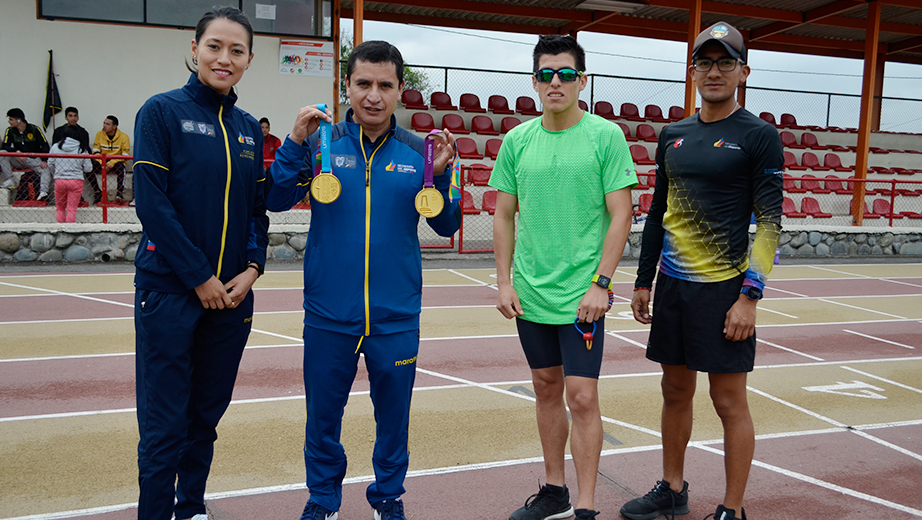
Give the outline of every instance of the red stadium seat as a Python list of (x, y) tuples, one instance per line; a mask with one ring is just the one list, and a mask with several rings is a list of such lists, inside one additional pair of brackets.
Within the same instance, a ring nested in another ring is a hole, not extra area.
[(634, 142), (639, 141), (637, 137), (631, 135), (630, 129), (625, 123), (619, 122), (615, 122), (622, 130), (625, 136), (625, 139), (630, 142)]
[(814, 198), (810, 197), (803, 197), (801, 211), (814, 218), (831, 218), (833, 214), (821, 211), (818, 201)]
[(589, 112), (589, 108), (588, 103), (582, 100), (578, 100), (578, 104), (581, 110)]
[(480, 113), (484, 113), (487, 111), (481, 105), (478, 96), (470, 93), (461, 94), (459, 101), (460, 108), (466, 112)]
[(504, 117), (501, 121), (500, 131), (503, 135), (508, 132), (515, 127), (521, 124), (521, 120), (514, 116)]
[(619, 118), (615, 113), (614, 115), (613, 107), (610, 102), (604, 101), (600, 101), (595, 103), (594, 112), (595, 114), (606, 119), (613, 120)]
[(470, 183), (476, 186), (487, 186), (491, 175), (491, 170), (483, 164), (473, 164), (469, 166), (470, 170), (468, 178)]
[(491, 95), (488, 99), (488, 109), (495, 114), (501, 115), (508, 114), (514, 114), (514, 111), (509, 108), (507, 99), (503, 96), (497, 95)]
[(807, 190), (797, 185), (797, 181), (789, 174), (783, 174), (783, 191), (789, 193), (805, 193)]
[(825, 188), (829, 190), (833, 193), (840, 194), (851, 194), (852, 192), (851, 186), (847, 187), (840, 177), (833, 175), (827, 175), (824, 182)]
[(426, 105), (420, 92), (413, 89), (407, 89), (403, 91), (401, 98), (404, 108), (412, 110), (428, 110), (428, 106)]
[(644, 193), (639, 196), (638, 203), (639, 209), (638, 207), (639, 214), (635, 210), (635, 215), (645, 214), (649, 213), (650, 208), (652, 201), (652, 194)]
[(808, 132), (804, 132), (801, 137), (801, 144), (806, 147), (815, 150), (825, 150), (830, 147), (823, 145), (819, 145), (816, 136), (812, 133)]
[(820, 165), (817, 157), (814, 153), (810, 152), (803, 152), (801, 159), (803, 166), (815, 171), (828, 171), (831, 169), (829, 167)]
[(431, 96), (431, 106), (436, 110), (458, 110), (458, 107), (453, 105), (452, 104), (450, 96), (444, 92), (433, 92)]
[(671, 106), (669, 110), (669, 118), (668, 116), (670, 122), (675, 122), (684, 119), (684, 108), (677, 106)]
[(888, 200), (878, 198), (873, 200), (872, 207), (872, 212), (884, 218), (901, 219), (905, 217), (902, 214), (893, 212)]
[(801, 184), (802, 188), (809, 192), (819, 194), (831, 193), (831, 190), (827, 188), (821, 187), (819, 179), (814, 176), (809, 174), (806, 174), (802, 176)]
[(831, 168), (833, 171), (844, 172), (849, 172), (854, 170), (854, 167), (847, 167), (843, 166), (840, 159), (838, 155), (834, 153), (826, 153), (824, 159), (824, 166)]
[(784, 196), (782, 207), (784, 217), (795, 218), (805, 218), (808, 214), (801, 212), (797, 211), (795, 204), (792, 199)]
[(785, 159), (784, 168), (789, 170), (798, 171), (807, 170), (807, 166), (802, 166), (797, 164), (796, 157), (791, 152), (785, 151), (784, 154)]
[(470, 192), (464, 191), (462, 195), (462, 214), (480, 214), (481, 210), (477, 208), (474, 204), (473, 196)]
[(535, 101), (531, 98), (527, 96), (519, 96), (516, 101), (516, 112), (520, 113), (523, 115), (540, 115), (543, 113), (536, 109)]
[(796, 136), (792, 133), (786, 130), (780, 132), (780, 136), (784, 147), (795, 149), (801, 149), (806, 147), (802, 145), (797, 143)]
[(491, 159), (496, 160), (499, 150), (501, 146), (502, 140), (493, 138), (486, 141), (485, 146), (485, 155)]
[(634, 163), (640, 165), (656, 165), (655, 160), (650, 159), (648, 152), (645, 146), (637, 144), (633, 145), (630, 145), (630, 150), (632, 158)]
[(642, 175), (638, 172), (637, 174), (638, 184), (633, 187), (633, 190), (639, 190), (641, 191), (650, 189), (650, 187), (647, 183), (647, 176)]
[(652, 105), (646, 105), (644, 112), (644, 118), (649, 121), (656, 122), (669, 122), (670, 120), (664, 117), (661, 108), (657, 105)]
[(632, 103), (623, 103), (621, 106), (620, 117), (626, 119), (630, 121), (639, 121), (641, 122), (646, 120), (639, 114), (638, 107)]
[(795, 117), (792, 114), (784, 113), (781, 116), (780, 125), (781, 127), (793, 129), (805, 129), (806, 127), (798, 125)]
[(485, 210), (491, 215), (495, 214), (496, 206), (497, 190), (491, 190), (484, 192), (482, 199), (482, 206), (483, 210)]
[(646, 172), (650, 175), (645, 176), (647, 177), (647, 183), (650, 188), (655, 189), (656, 185), (656, 169)]
[(434, 120), (430, 114), (423, 112), (414, 112), (411, 117), (411, 126), (414, 131), (421, 132), (427, 132), (427, 133), (435, 128)]
[(460, 137), (456, 139), (456, 144), (459, 157), (463, 159), (482, 159), (485, 157), (478, 152), (476, 143), (473, 139), (465, 137)]
[(654, 128), (648, 124), (643, 123), (637, 125), (636, 130), (636, 135), (637, 139), (649, 142), (657, 142), (658, 140)]
[(761, 112), (759, 116), (761, 119), (777, 127), (778, 126), (774, 117), (772, 113), (766, 112)]
[(881, 215), (874, 213), (870, 212), (868, 209), (866, 202), (862, 202), (863, 210), (863, 215), (864, 219), (877, 219), (881, 218)]
[(473, 117), (471, 123), (471, 130), (475, 133), (482, 135), (499, 135), (499, 131), (496, 130), (493, 125), (493, 120), (487, 116), (479, 115)]
[(468, 134), (471, 132), (465, 126), (463, 118), (459, 115), (455, 114), (447, 114), (443, 116), (442, 121), (441, 128), (446, 129), (455, 134)]

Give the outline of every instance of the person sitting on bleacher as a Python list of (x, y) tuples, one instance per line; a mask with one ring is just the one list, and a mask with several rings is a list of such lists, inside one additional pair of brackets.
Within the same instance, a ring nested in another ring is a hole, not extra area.
[[(27, 123), (23, 110), (14, 107), (7, 112), (9, 127), (5, 134), (1, 150), (8, 152), (35, 153), (48, 153), (49, 145), (42, 131), (35, 125)], [(20, 157), (0, 157), (0, 176), (0, 188), (11, 188), (16, 186), (17, 182), (12, 173), (13, 168), (29, 168), (41, 176), (39, 201), (47, 198), (51, 182), (51, 173), (46, 161), (40, 158)]]
[[(96, 134), (93, 146), (93, 153), (104, 153), (110, 155), (130, 155), (130, 142), (129, 137), (118, 129), (118, 118), (112, 115), (105, 117), (103, 128)], [(113, 173), (117, 175), (117, 183), (116, 202), (124, 202), (125, 159), (113, 159), (107, 161), (108, 167), (108, 173)], [(101, 161), (96, 160), (94, 164), (91, 185), (94, 191), (95, 203), (99, 203), (102, 199), (101, 189), (96, 183), (95, 175), (102, 174)]]
[(50, 143), (57, 143), (63, 139), (65, 129), (69, 127), (76, 127), (79, 136), (77, 140), (81, 142), (85, 142), (89, 143), (89, 135), (86, 129), (78, 124), (79, 118), (79, 113), (76, 107), (71, 106), (65, 109), (65, 114), (66, 124), (55, 129)]
[(271, 163), (265, 161), (274, 161), (276, 152), (282, 145), (281, 139), (269, 133), (271, 126), (268, 118), (264, 117), (259, 120), (264, 138), (263, 153), (264, 166), (267, 171)]

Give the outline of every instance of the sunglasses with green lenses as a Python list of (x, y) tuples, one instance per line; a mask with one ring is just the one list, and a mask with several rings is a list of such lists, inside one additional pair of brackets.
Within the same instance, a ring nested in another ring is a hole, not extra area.
[(559, 77), (561, 82), (572, 82), (577, 80), (583, 73), (572, 68), (564, 68), (556, 70), (548, 68), (538, 70), (534, 74), (534, 76), (539, 83), (548, 83), (552, 81), (555, 74)]

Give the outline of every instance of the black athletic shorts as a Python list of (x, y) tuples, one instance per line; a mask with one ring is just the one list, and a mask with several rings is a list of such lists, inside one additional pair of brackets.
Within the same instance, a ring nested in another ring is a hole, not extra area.
[(529, 365), (531, 369), (540, 369), (558, 366), (563, 366), (565, 376), (577, 376), (598, 379), (602, 360), (604, 341), (604, 315), (595, 322), (596, 330), (590, 350), (583, 338), (583, 333), (592, 331), (592, 323), (579, 323), (581, 331), (577, 331), (575, 324), (563, 325), (553, 325), (537, 323), (517, 318), (516, 323), (521, 344)]
[(726, 314), (739, 297), (744, 275), (723, 282), (705, 283), (685, 281), (659, 273), (655, 288), (653, 303), (653, 320), (647, 348), (646, 357), (653, 361), (669, 365), (685, 365), (692, 370), (709, 373), (735, 373), (753, 371), (756, 340), (755, 335), (738, 342), (727, 340), (723, 331)]

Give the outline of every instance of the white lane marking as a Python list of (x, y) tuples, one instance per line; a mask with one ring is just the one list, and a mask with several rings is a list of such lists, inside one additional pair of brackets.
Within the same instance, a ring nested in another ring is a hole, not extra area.
[(765, 287), (767, 293), (768, 292), (775, 291), (793, 295), (800, 298), (809, 298), (809, 296), (807, 295), (781, 289), (777, 287), (769, 285)]
[(762, 343), (775, 348), (785, 351), (817, 361), (824, 361), (824, 359), (811, 355), (802, 352), (770, 342), (761, 339), (757, 339), (757, 342)]
[(644, 344), (621, 335), (612, 331), (607, 331), (606, 329), (605, 333), (616, 338), (621, 340), (629, 344), (645, 349), (648, 347)]
[(881, 338), (869, 335), (846, 329), (843, 329), (844, 332), (852, 334), (866, 338), (882, 342), (909, 349), (915, 349), (915, 347), (895, 342)]
[(920, 389), (872, 374), (859, 370), (846, 366), (841, 366), (841, 368), (855, 373), (893, 385), (898, 387), (918, 393), (922, 394), (922, 389)]
[(865, 308), (847, 304), (842, 302), (833, 301), (826, 298), (820, 298), (817, 300), (823, 302), (846, 307), (867, 312), (883, 315), (902, 320), (909, 320), (909, 318), (897, 315)]
[(810, 392), (816, 392), (853, 397), (882, 400), (886, 400), (887, 397), (877, 392), (886, 392), (883, 388), (878, 387), (862, 381), (854, 380), (850, 383), (842, 382), (838, 382), (828, 385), (806, 386), (801, 389)]
[(49, 289), (34, 287), (32, 287), (0, 281), (0, 285), (17, 288), (38, 291), (54, 295), (67, 296), (103, 303), (133, 308), (135, 305), (115, 301), (92, 297), (76, 293), (70, 293)]
[(483, 286), (491, 287), (495, 289), (497, 287), (493, 284), (487, 283), (477, 279), (465, 274), (459, 272), (454, 269), (448, 269), (447, 271), (451, 273), (461, 277), (472, 281)]
[(763, 306), (759, 306), (756, 310), (764, 311), (784, 316), (793, 319), (799, 319), (799, 317), (788, 314), (775, 310)]
[[(852, 279), (856, 278), (867, 279), (877, 279), (871, 276), (854, 273), (827, 268), (817, 266), (813, 265), (803, 266), (818, 270), (844, 275), (848, 277), (855, 277), (853, 278), (844, 278), (847, 279)], [(842, 265), (842, 267), (847, 267), (846, 265)]]

